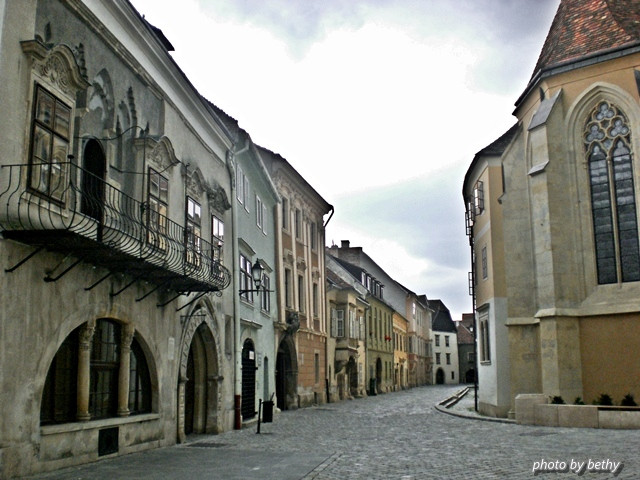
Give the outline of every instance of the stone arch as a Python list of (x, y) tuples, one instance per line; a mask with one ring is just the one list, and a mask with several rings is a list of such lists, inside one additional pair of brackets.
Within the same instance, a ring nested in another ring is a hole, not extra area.
[[(128, 415), (129, 389), (129, 353), (134, 339), (142, 352), (148, 375), (149, 387), (148, 391), (150, 402), (150, 411), (158, 411), (159, 401), (159, 390), (158, 369), (156, 360), (148, 343), (142, 332), (136, 330), (134, 322), (117, 307), (107, 308), (101, 304), (94, 304), (75, 312), (63, 321), (52, 336), (55, 340), (48, 343), (37, 367), (35, 399), (39, 412), (41, 409), (49, 371), (64, 342), (76, 332), (76, 348), (82, 349), (81, 342), (87, 342), (91, 345), (95, 328), (98, 321), (105, 320), (119, 325), (120, 331), (120, 363), (118, 377), (118, 386), (115, 392), (119, 404), (118, 415)], [(77, 399), (81, 397), (80, 350), (74, 358), (78, 362), (74, 366), (77, 383)], [(88, 399), (90, 394), (90, 385), (86, 384), (83, 395)], [(41, 418), (39, 414), (33, 418), (33, 424), (40, 424)], [(93, 368), (87, 363), (87, 368)], [(81, 411), (78, 406), (78, 416)], [(90, 381), (87, 375), (86, 382)], [(89, 362), (89, 356), (85, 360)]]
[(277, 406), (280, 410), (297, 409), (297, 392), (298, 372), (297, 355), (295, 343), (292, 336), (286, 334), (280, 342), (277, 352), (275, 369)]
[(222, 364), (221, 351), (221, 338), (212, 306), (207, 300), (201, 300), (191, 309), (184, 326), (180, 347), (178, 379), (177, 378), (178, 412), (177, 438), (180, 443), (186, 439), (185, 420), (188, 413), (185, 409), (191, 407), (185, 403), (189, 378), (190, 362), (198, 362), (193, 367), (198, 378), (198, 397), (195, 401), (200, 402), (194, 414), (196, 415), (194, 432), (203, 433), (219, 433), (222, 429), (222, 382), (224, 378), (220, 373)]
[(100, 123), (103, 130), (109, 130), (114, 127), (115, 117), (115, 105), (112, 82), (109, 74), (107, 70), (103, 68), (96, 75), (92, 82), (92, 91), (89, 97), (88, 104), (89, 111), (96, 111), (100, 110)]

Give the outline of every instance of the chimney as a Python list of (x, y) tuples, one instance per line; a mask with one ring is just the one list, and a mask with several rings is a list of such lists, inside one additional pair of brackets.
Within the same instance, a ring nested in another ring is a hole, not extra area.
[(348, 240), (342, 240), (341, 243), (341, 248), (350, 248), (350, 241)]

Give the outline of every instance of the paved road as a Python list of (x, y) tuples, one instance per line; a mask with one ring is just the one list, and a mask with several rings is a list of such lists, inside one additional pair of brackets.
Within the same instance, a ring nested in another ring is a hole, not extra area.
[[(535, 427), (462, 418), (442, 413), (434, 408), (437, 402), (458, 390), (460, 386), (431, 386), (395, 393), (286, 412), (276, 416), (274, 423), (263, 424), (259, 436), (254, 428), (195, 438), (191, 443), (103, 460), (92, 464), (33, 477), (37, 479), (150, 479), (301, 480), (389, 479), (406, 480), (433, 479), (516, 479), (533, 478), (535, 462), (546, 461), (539, 467), (556, 470), (566, 470), (538, 474), (537, 479), (578, 478), (602, 480), (608, 478), (640, 478), (640, 432), (634, 431)], [(617, 462), (623, 462), (615, 474), (593, 471), (595, 462), (611, 461), (597, 466), (601, 469), (610, 469)], [(581, 475), (570, 471), (572, 460), (574, 468), (580, 463), (585, 462)]]

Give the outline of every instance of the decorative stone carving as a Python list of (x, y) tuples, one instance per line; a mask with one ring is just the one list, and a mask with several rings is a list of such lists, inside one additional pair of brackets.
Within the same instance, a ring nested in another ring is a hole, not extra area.
[(225, 190), (221, 185), (215, 184), (208, 189), (208, 199), (211, 210), (212, 209), (222, 212), (229, 210), (232, 207)]
[(290, 311), (292, 312), (288, 312), (286, 319), (287, 325), (286, 333), (289, 335), (293, 335), (298, 331), (300, 327), (300, 323), (299, 316), (298, 312)]
[(41, 40), (36, 39), (21, 42), (22, 49), (25, 54), (30, 57), (33, 62), (33, 69), (36, 74), (45, 79), (52, 85), (64, 93), (72, 97), (75, 96), (76, 91), (88, 88), (90, 84), (84, 77), (73, 53), (70, 48), (64, 45), (58, 45), (50, 49)]

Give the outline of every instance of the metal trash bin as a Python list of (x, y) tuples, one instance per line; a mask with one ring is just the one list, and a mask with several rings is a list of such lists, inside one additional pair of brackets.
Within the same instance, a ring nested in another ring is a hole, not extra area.
[(273, 422), (273, 414), (274, 402), (272, 401), (263, 401), (262, 404), (263, 411), (262, 412), (262, 422), (265, 423), (269, 423)]

